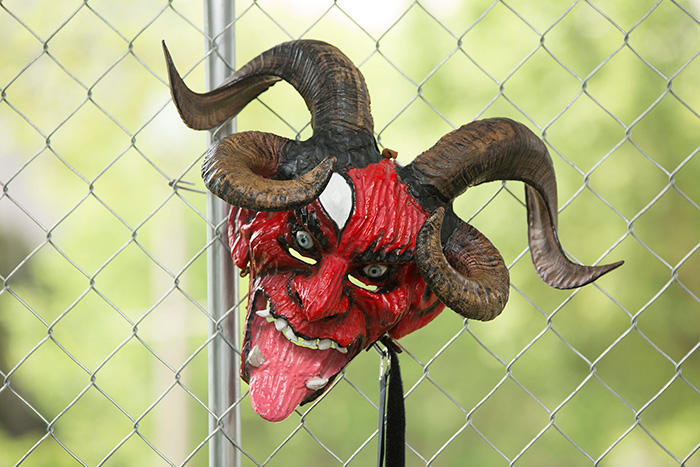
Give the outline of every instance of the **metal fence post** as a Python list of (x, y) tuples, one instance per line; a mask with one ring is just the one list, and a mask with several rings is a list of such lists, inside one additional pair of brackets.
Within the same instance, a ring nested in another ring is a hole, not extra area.
[[(207, 216), (209, 221), (208, 238), (211, 245), (207, 252), (208, 274), (208, 307), (213, 319), (209, 329), (213, 339), (209, 347), (209, 406), (217, 417), (210, 417), (210, 433), (215, 433), (209, 444), (209, 466), (239, 466), (241, 462), (240, 453), (236, 446), (240, 446), (240, 411), (238, 405), (231, 406), (240, 396), (236, 354), (230, 347), (239, 348), (238, 310), (234, 303), (238, 293), (238, 281), (234, 273), (227, 245), (227, 226), (228, 205), (208, 192), (207, 197)], [(206, 85), (209, 90), (214, 88), (230, 74), (235, 52), (233, 23), (234, 7), (232, 0), (204, 0), (205, 46), (210, 53), (206, 63)], [(234, 131), (234, 123), (230, 122), (218, 129), (209, 133), (207, 143), (211, 144), (219, 135), (225, 135)]]

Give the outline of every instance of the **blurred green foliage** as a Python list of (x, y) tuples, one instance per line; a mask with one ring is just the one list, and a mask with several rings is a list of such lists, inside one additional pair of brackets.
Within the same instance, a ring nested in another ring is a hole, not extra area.
[[(700, 31), (697, 4), (667, 1), (558, 2), (554, 0), (477, 1), (293, 2), (236, 1), (237, 66), (279, 42), (299, 37), (323, 39), (338, 46), (358, 65), (368, 81), (379, 144), (396, 150), (405, 164), (453, 128), (476, 118), (507, 116), (525, 123), (548, 142), (559, 180), (560, 237), (571, 256), (587, 264), (625, 259), (625, 266), (580, 291), (554, 291), (539, 281), (528, 258), (522, 188), (518, 182), (473, 187), (454, 207), (494, 242), (511, 268), (511, 299), (502, 316), (492, 323), (465, 322), (449, 310), (424, 329), (403, 339), (402, 368), (407, 395), (408, 465), (592, 465), (700, 465), (700, 302), (700, 188), (698, 184), (700, 135)], [(208, 465), (207, 354), (205, 195), (169, 186), (170, 180), (183, 180), (202, 191), (199, 168), (206, 136), (185, 128), (170, 101), (159, 41), (165, 39), (189, 85), (203, 90), (202, 7), (195, 2), (53, 1), (0, 2), (0, 183), (0, 278), (0, 465), (56, 466), (89, 465)], [(376, 453), (377, 354), (372, 350), (358, 357), (324, 399), (275, 425), (253, 414), (246, 397), (241, 401), (243, 465), (343, 464), (373, 465)], [(308, 114), (300, 97), (287, 84), (278, 84), (240, 114), (237, 128), (270, 131), (289, 137), (309, 137)]]

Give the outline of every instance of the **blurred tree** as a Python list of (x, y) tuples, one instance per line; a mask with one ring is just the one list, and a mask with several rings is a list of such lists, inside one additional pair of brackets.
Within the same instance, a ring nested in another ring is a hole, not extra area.
[[(333, 2), (236, 1), (237, 65), (279, 42), (303, 35), (337, 44), (361, 67), (369, 86), (380, 144), (397, 150), (405, 163), (453, 128), (478, 117), (505, 116), (523, 121), (548, 142), (559, 180), (560, 238), (572, 256), (584, 263), (624, 259), (627, 265), (592, 286), (573, 292), (552, 291), (537, 279), (526, 251), (526, 224), (521, 183), (491, 184), (470, 189), (454, 207), (492, 240), (510, 265), (513, 286), (509, 306), (494, 323), (466, 323), (448, 310), (429, 326), (401, 341), (408, 351), (401, 357), (407, 395), (409, 465), (510, 465), (591, 465), (659, 465), (697, 464), (700, 403), (700, 257), (699, 114), (698, 9), (669, 1), (563, 3), (555, 0), (385, 2), (365, 8), (340, 0)], [(169, 101), (159, 41), (165, 37), (190, 85), (202, 91), (201, 8), (195, 3), (89, 1), (44, 6), (37, 2), (3, 2), (0, 12), (0, 43), (6, 44), (0, 75), (0, 205), (3, 225), (26, 221), (22, 239), (8, 237), (0, 245), (0, 327), (0, 371), (17, 366), (10, 385), (52, 424), (52, 437), (32, 430), (35, 415), (6, 388), (0, 391), (0, 419), (14, 423), (0, 434), (0, 452), (14, 463), (28, 452), (27, 465), (86, 465), (206, 464), (209, 414), (206, 409), (207, 340), (204, 195), (171, 188), (167, 182), (178, 177), (201, 189), (198, 170), (205, 137), (184, 128)], [(289, 465), (291, 458), (324, 464), (351, 459), (354, 466), (373, 463), (376, 408), (376, 354), (369, 352), (357, 359), (332, 392), (302, 419), (294, 416), (279, 424), (263, 422), (242, 402), (245, 452), (260, 462), (274, 454), (268, 465)], [(308, 114), (296, 92), (280, 83), (241, 113), (237, 127), (308, 137)], [(166, 438), (170, 402), (192, 416), (182, 439), (174, 448)], [(161, 240), (173, 229), (180, 231), (175, 242)], [(186, 336), (165, 331), (186, 328)]]

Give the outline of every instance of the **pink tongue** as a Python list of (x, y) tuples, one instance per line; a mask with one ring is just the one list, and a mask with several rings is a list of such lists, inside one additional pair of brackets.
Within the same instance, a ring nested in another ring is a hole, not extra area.
[(334, 349), (319, 350), (296, 346), (275, 329), (274, 324), (262, 320), (258, 324), (258, 328), (251, 340), (251, 348), (257, 345), (263, 354), (264, 362), (259, 368), (248, 365), (251, 404), (255, 412), (268, 421), (281, 421), (291, 414), (302, 401), (316, 391), (306, 388), (306, 383), (312, 378), (329, 378), (340, 371), (347, 363), (347, 357)]

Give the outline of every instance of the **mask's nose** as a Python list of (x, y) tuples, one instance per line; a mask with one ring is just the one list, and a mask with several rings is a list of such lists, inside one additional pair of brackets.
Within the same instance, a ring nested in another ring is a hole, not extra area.
[(301, 308), (307, 320), (314, 321), (345, 313), (348, 308), (348, 299), (343, 293), (347, 272), (347, 265), (345, 260), (334, 256), (327, 256), (318, 261), (318, 270), (308, 276), (298, 276), (293, 279), (292, 284), (293, 291), (297, 294), (301, 302)]

